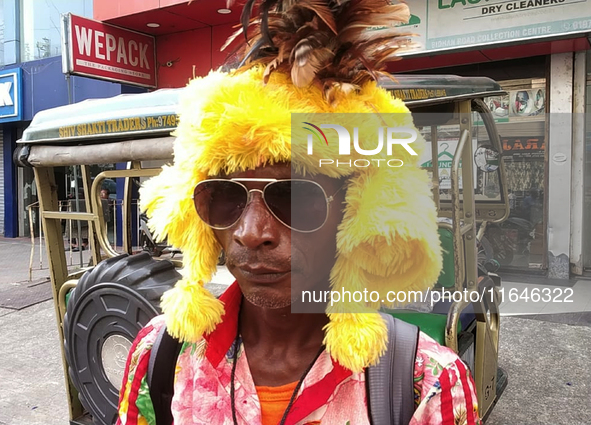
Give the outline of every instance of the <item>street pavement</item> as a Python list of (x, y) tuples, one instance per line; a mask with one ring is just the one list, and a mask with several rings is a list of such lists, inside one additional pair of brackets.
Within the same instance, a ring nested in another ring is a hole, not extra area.
[(0, 346), (0, 425), (35, 425), (68, 424), (68, 411), (56, 320), (48, 278), (47, 261), (40, 265), (39, 246), (34, 252), (34, 270), (29, 281), (29, 264), (31, 248), (31, 239), (0, 239), (0, 337), (2, 342)]
[[(591, 424), (587, 410), (591, 400), (591, 281), (583, 280), (558, 282), (532, 276), (507, 276), (502, 284), (508, 289), (516, 288), (521, 292), (526, 288), (573, 288), (576, 303), (560, 305), (539, 302), (535, 307), (522, 300), (515, 302), (506, 301), (501, 307), (502, 317), (500, 335), (499, 365), (508, 372), (509, 384), (487, 421), (486, 425), (525, 425), (529, 424), (568, 425)], [(32, 274), (28, 275), (31, 244), (29, 239), (0, 239), (0, 336), (3, 342), (0, 346), (0, 425), (54, 425), (68, 424), (68, 411), (58, 333), (48, 276), (47, 262), (44, 251), (40, 258), (39, 245), (35, 248)], [(221, 268), (213, 282), (227, 283), (232, 277)], [(79, 253), (72, 253), (71, 267), (75, 268)], [(83, 263), (88, 262), (89, 252), (83, 251)]]

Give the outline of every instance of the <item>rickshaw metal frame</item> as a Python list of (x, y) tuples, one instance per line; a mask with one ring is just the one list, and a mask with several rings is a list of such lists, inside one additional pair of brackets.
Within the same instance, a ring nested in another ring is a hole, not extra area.
[[(491, 286), (485, 291), (490, 291), (490, 298), (479, 292), (479, 281), (477, 265), (476, 228), (477, 221), (488, 221), (486, 215), (476, 210), (473, 180), (474, 154), (471, 142), (473, 102), (485, 121), (491, 118), (485, 104), (477, 98), (456, 102), (456, 111), (459, 117), (460, 137), (452, 162), (451, 177), (451, 216), (452, 224), (440, 223), (439, 226), (450, 229), (453, 233), (455, 285), (453, 290), (461, 292), (466, 288), (469, 293), (478, 292), (480, 302), (468, 302), (465, 298), (460, 301), (454, 301), (448, 313), (445, 332), (445, 340), (448, 347), (458, 352), (458, 324), (462, 313), (469, 305), (474, 304), (476, 316), (474, 377), (477, 391), (479, 408), (483, 417), (487, 416), (496, 399), (496, 388), (500, 318), (498, 307), (500, 301), (497, 287)], [(433, 196), (438, 208), (438, 216), (443, 215), (439, 193), (438, 152), (438, 143), (436, 130), (433, 125), (431, 129), (432, 178)], [(492, 211), (499, 216), (493, 221), (503, 221), (509, 214), (507, 187), (503, 184), (504, 166), (501, 160), (498, 165), (501, 182), (501, 204), (485, 210)], [(486, 128), (493, 146), (500, 154), (502, 150), (496, 128), (489, 123)], [(460, 194), (460, 173), (462, 177), (462, 189)]]
[[(136, 161), (132, 161), (132, 168), (125, 170), (118, 170), (106, 171), (99, 173), (95, 178), (91, 190), (91, 199), (93, 211), (100, 211), (99, 196), (101, 185), (104, 179), (109, 178), (126, 178), (122, 212), (123, 216), (122, 221), (126, 223), (130, 222), (131, 212), (130, 210), (132, 193), (130, 187), (132, 178), (145, 177), (152, 177), (158, 175), (162, 169), (156, 168), (148, 168), (142, 169)], [(108, 242), (106, 223), (102, 214), (95, 214), (95, 225), (100, 233), (98, 240), (100, 247), (106, 252), (109, 257), (113, 257), (121, 255), (113, 249)], [(125, 230), (123, 233), (123, 251), (132, 254), (131, 231), (130, 226), (125, 226)], [(97, 265), (99, 259), (95, 259)]]
[[(84, 200), (87, 212), (76, 212), (60, 211), (57, 196), (57, 187), (53, 171), (54, 166), (64, 164), (62, 159), (57, 164), (48, 158), (46, 162), (37, 162), (37, 166), (33, 168), (37, 185), (41, 215), (45, 236), (46, 247), (49, 263), (49, 270), (60, 341), (64, 341), (63, 324), (66, 308), (66, 296), (69, 290), (75, 287), (77, 280), (88, 268), (84, 268), (71, 274), (68, 270), (61, 232), (60, 220), (80, 220), (89, 222), (88, 238), (94, 266), (101, 261), (100, 249), (104, 250), (109, 257), (120, 255), (109, 246), (103, 214), (97, 213), (101, 210), (99, 197), (102, 179), (113, 177), (126, 179), (125, 187), (131, 187), (131, 178), (155, 176), (160, 172), (161, 168), (138, 168), (138, 161), (131, 161), (136, 164), (131, 169), (107, 171), (99, 173), (90, 187), (90, 177), (87, 165), (80, 165), (83, 182)], [(77, 419), (84, 415), (84, 410), (78, 398), (78, 393), (67, 372), (68, 368), (63, 344), (60, 344), (62, 362), (65, 373), (65, 380), (70, 420), (70, 424), (81, 424), (90, 423), (83, 419)], [(124, 226), (127, 230), (124, 234), (124, 250), (131, 254), (130, 220), (131, 190), (125, 190), (123, 203), (129, 207), (122, 209)], [(149, 160), (154, 159), (152, 154), (147, 156)], [(73, 162), (66, 165), (78, 165)], [(41, 149), (45, 146), (34, 146)]]

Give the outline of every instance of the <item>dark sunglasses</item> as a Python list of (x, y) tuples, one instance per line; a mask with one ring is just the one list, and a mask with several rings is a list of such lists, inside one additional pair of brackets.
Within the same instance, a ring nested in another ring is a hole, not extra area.
[[(267, 208), (276, 219), (289, 228), (296, 231), (305, 233), (317, 231), (326, 223), (329, 213), (329, 207), (335, 196), (344, 185), (329, 197), (321, 185), (311, 180), (295, 179), (287, 179), (283, 180), (256, 178), (239, 178), (235, 179), (211, 179), (202, 181), (195, 186), (193, 197), (194, 204), (198, 215), (208, 226), (218, 230), (228, 229), (239, 221), (252, 198), (252, 192), (259, 192)], [(267, 182), (263, 189), (248, 189), (242, 182)]]

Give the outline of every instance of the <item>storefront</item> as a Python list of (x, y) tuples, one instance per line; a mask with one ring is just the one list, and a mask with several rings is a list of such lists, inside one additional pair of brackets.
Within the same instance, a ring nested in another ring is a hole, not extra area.
[[(0, 73), (0, 138), (3, 142), (0, 152), (0, 170), (3, 168), (11, 168), (11, 145), (4, 140), (10, 139), (10, 129), (5, 132), (4, 127), (10, 128), (11, 124), (9, 123), (17, 122), (22, 119), (22, 75), (20, 67), (15, 69), (3, 70)], [(5, 200), (5, 179), (8, 186), (10, 186), (10, 176), (6, 179), (4, 173), (0, 173), (0, 200)], [(6, 202), (0, 202), (0, 234), (4, 234), (4, 222), (5, 210), (11, 207), (11, 205), (6, 206)]]
[[(37, 196), (32, 169), (16, 167), (13, 163), (12, 156), (18, 140), (34, 115), (41, 110), (68, 104), (68, 84), (62, 72), (61, 57), (56, 57), (23, 63), (18, 67), (5, 69), (0, 72), (0, 89), (6, 88), (5, 96), (0, 96), (5, 104), (12, 102), (11, 108), (16, 107), (21, 113), (0, 119), (0, 128), (4, 137), (1, 151), (3, 158), (0, 162), (3, 166), (0, 170), (0, 195), (5, 201), (0, 203), (3, 208), (0, 215), (0, 233), (7, 237), (28, 236), (30, 231), (29, 216), (27, 206), (37, 203)], [(91, 98), (113, 97), (119, 94), (145, 91), (145, 89), (80, 77), (70, 77), (72, 103)], [(73, 170), (64, 169), (57, 170), (58, 194), (60, 200), (67, 201), (71, 190), (73, 179)], [(14, 74), (18, 82), (8, 89), (6, 78)], [(37, 209), (33, 208), (33, 226), (38, 227)], [(0, 107), (0, 113), (4, 116), (9, 106)], [(113, 168), (115, 164), (105, 164), (105, 168)]]
[(504, 148), (503, 157), (507, 172), (511, 215), (504, 223), (488, 227), (486, 236), (493, 246), (496, 258), (506, 270), (540, 271), (550, 277), (561, 278), (582, 274), (585, 264), (591, 265), (591, 251), (585, 249), (583, 175), (585, 171), (585, 122), (584, 113), (586, 76), (591, 34), (591, 3), (564, 0), (560, 2), (526, 1), (505, 2), (494, 5), (478, 1), (417, 1), (408, 1), (415, 18), (412, 30), (420, 35), (422, 47), (419, 52), (407, 55), (406, 60), (392, 65), (391, 72), (450, 73), (460, 75), (483, 75), (497, 80), (507, 92), (506, 96), (486, 99), (495, 117)]
[[(591, 267), (590, 249), (591, 229), (583, 229), (584, 217), (584, 195), (591, 192), (591, 177), (587, 177), (583, 192), (583, 174), (591, 175), (585, 164), (585, 151), (589, 159), (591, 142), (585, 143), (584, 107), (589, 98), (589, 89), (586, 85), (587, 53), (590, 47), (591, 21), (591, 0), (539, 0), (511, 1), (494, 4), (477, 0), (408, 0), (412, 15), (405, 29), (418, 34), (417, 40), (421, 47), (405, 54), (404, 60), (388, 64), (391, 73), (412, 72), (488, 76), (500, 82), (508, 95), (486, 99), (496, 118), (504, 149), (503, 157), (509, 181), (511, 216), (503, 225), (491, 226), (489, 236), (494, 242), (499, 260), (505, 269), (535, 271), (557, 278), (568, 278), (570, 274), (583, 274), (583, 265)], [(220, 48), (239, 22), (240, 5), (225, 9), (225, 0), (189, 3), (177, 0), (159, 1), (159, 9), (147, 3), (132, 5), (124, 1), (95, 0), (95, 19), (156, 36), (158, 71), (158, 87), (182, 87), (193, 75), (203, 75), (223, 64), (227, 56)], [(231, 44), (226, 51), (233, 52)]]
[(500, 82), (501, 86), (507, 91), (506, 95), (486, 98), (485, 102), (491, 111), (500, 134), (509, 195), (510, 217), (502, 224), (488, 224), (486, 235), (487, 249), (492, 250), (494, 257), (505, 270), (543, 270), (547, 268), (544, 252), (547, 242), (544, 219), (546, 178), (547, 102), (546, 55), (531, 58), (510, 60), (485, 64), (443, 68), (418, 72), (425, 73), (448, 73), (465, 76), (486, 76)]
[[(93, 16), (93, 0), (55, 0), (51, 2), (42, 2), (35, 0), (0, 0), (0, 191), (0, 234), (7, 237), (28, 236), (30, 228), (27, 207), (38, 201), (31, 169), (15, 168), (12, 159), (15, 144), (34, 115), (41, 110), (96, 97), (109, 97), (124, 93), (136, 92), (139, 90), (125, 85), (72, 76), (69, 85), (62, 71), (62, 34), (60, 22), (60, 14), (69, 12), (88, 17)], [(72, 174), (69, 170), (64, 169), (57, 171), (58, 192), (60, 199), (65, 198), (71, 186), (67, 176)], [(38, 226), (37, 209), (32, 209), (33, 225)]]
[(585, 167), (584, 159), (585, 133), (590, 127), (585, 118), (583, 107), (590, 97), (585, 97), (585, 80), (589, 50), (555, 53), (548, 54), (467, 65), (410, 71), (424, 73), (448, 73), (467, 76), (481, 75), (496, 79), (508, 94), (486, 99), (497, 124), (503, 148), (503, 158), (507, 176), (511, 214), (503, 224), (488, 226), (485, 237), (491, 244), (495, 257), (505, 271), (524, 271), (543, 274), (555, 278), (567, 278), (571, 275), (581, 275), (591, 262), (591, 251), (585, 248), (589, 235), (583, 214), (588, 214), (583, 202), (583, 172), (589, 173), (589, 166)]

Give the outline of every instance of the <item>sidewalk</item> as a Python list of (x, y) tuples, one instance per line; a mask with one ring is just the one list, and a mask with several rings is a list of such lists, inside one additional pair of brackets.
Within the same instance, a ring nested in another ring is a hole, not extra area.
[[(68, 423), (68, 411), (66, 395), (64, 388), (64, 378), (55, 313), (52, 298), (47, 258), (44, 245), (40, 257), (39, 240), (37, 238), (33, 259), (33, 269), (30, 276), (29, 271), (31, 248), (31, 240), (27, 238), (6, 239), (0, 237), (0, 337), (3, 342), (0, 346), (0, 425), (10, 424), (43, 425)], [(83, 259), (87, 263), (90, 255), (87, 251), (83, 251)], [(80, 260), (77, 255), (72, 261)]]
[[(501, 305), (501, 319), (499, 365), (509, 373), (509, 384), (489, 418), (486, 425), (559, 424), (577, 425), (589, 423), (585, 407), (591, 398), (591, 281), (585, 279), (558, 282), (534, 276), (518, 276), (512, 275), (503, 280), (506, 301)], [(40, 269), (39, 245), (35, 248), (33, 278), (29, 281), (30, 238), (6, 239), (0, 237), (0, 336), (3, 342), (0, 346), (0, 425), (60, 425), (69, 423), (63, 371), (54, 309), (48, 277), (47, 260), (44, 249), (41, 259), (44, 268)], [(566, 288), (572, 290), (572, 303), (527, 300), (523, 297), (513, 301), (508, 299), (508, 293), (530, 295), (533, 288), (554, 290), (559, 288), (564, 301)], [(225, 268), (220, 268), (213, 281), (218, 284), (217, 290), (233, 280)], [(88, 262), (89, 252), (83, 251), (84, 264)], [(78, 262), (79, 254), (73, 253), (73, 262)]]
[[(5, 238), (0, 236), (0, 271), (0, 285), (7, 284), (12, 284), (29, 280), (29, 268), (32, 242), (30, 238)], [(33, 265), (32, 281), (37, 281), (49, 278), (48, 261), (44, 242), (36, 237), (33, 252)], [(69, 266), (74, 267), (79, 266), (79, 252), (74, 252), (66, 251), (66, 258)], [(83, 260), (83, 264), (87, 264), (90, 258), (90, 252), (86, 250), (82, 252)]]

